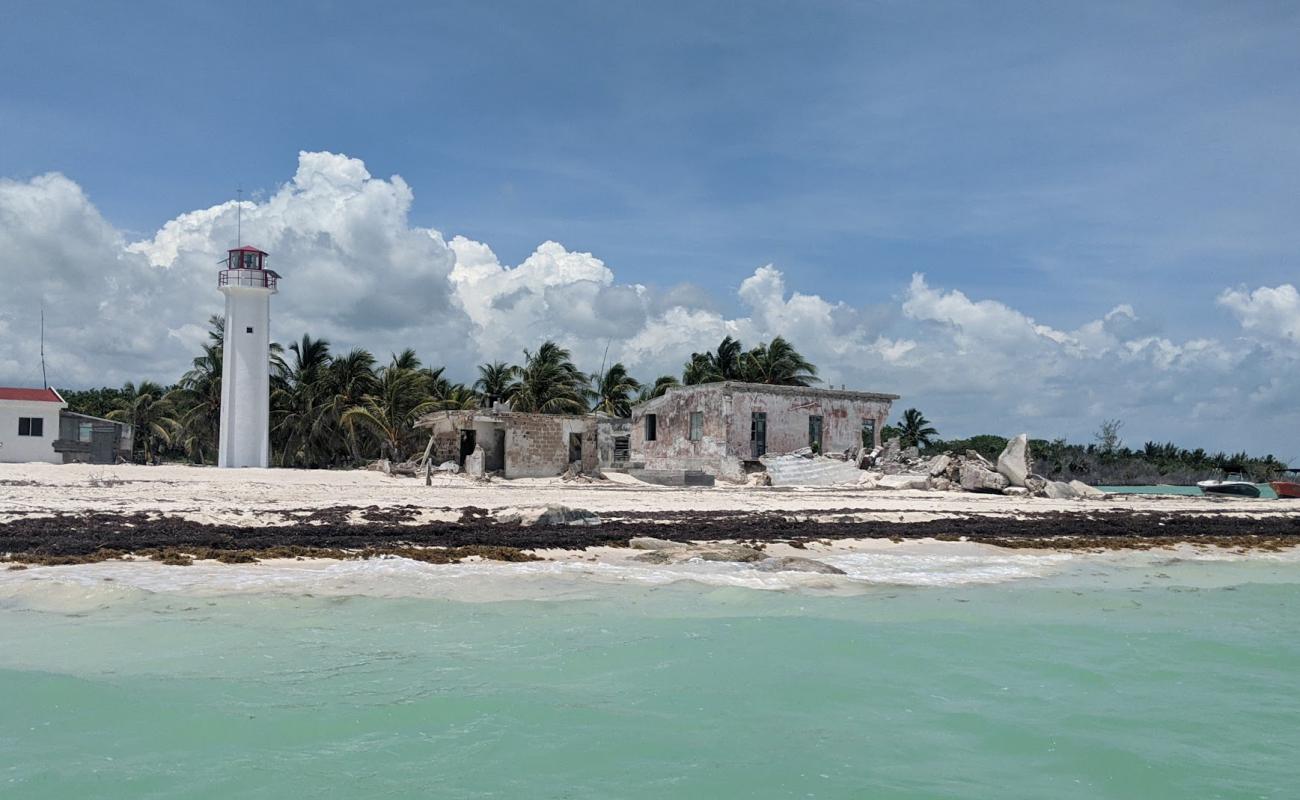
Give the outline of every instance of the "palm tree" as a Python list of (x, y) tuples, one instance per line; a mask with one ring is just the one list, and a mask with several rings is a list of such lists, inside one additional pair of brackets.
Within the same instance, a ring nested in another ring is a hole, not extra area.
[(808, 386), (821, 381), (817, 376), (817, 368), (805, 358), (783, 337), (777, 336), (767, 344), (756, 347), (745, 354), (743, 361), (745, 379), (751, 382), (777, 385), (796, 386)]
[(175, 410), (178, 426), (173, 444), (179, 445), (194, 463), (206, 463), (216, 455), (220, 422), (222, 387), (223, 353), (221, 342), (222, 319), (214, 317), (213, 330), (210, 334), (212, 342), (201, 346), (204, 353), (192, 360), (192, 368), (183, 375), (175, 388), (165, 397)]
[(916, 408), (911, 408), (904, 411), (903, 418), (898, 427), (900, 443), (901, 447), (923, 447), (931, 444), (938, 432), (922, 414)]
[(322, 410), (323, 418), (327, 420), (331, 429), (342, 436), (348, 459), (351, 463), (356, 464), (362, 460), (358, 431), (354, 422), (344, 423), (343, 416), (347, 410), (361, 403), (365, 395), (373, 392), (377, 386), (375, 371), (375, 358), (370, 352), (362, 348), (355, 348), (347, 354), (334, 358), (329, 368), (328, 385), (328, 397)]
[(617, 417), (629, 417), (631, 413), (632, 398), (641, 388), (641, 383), (631, 377), (622, 363), (618, 362), (609, 367), (603, 375), (595, 376), (595, 400), (592, 410), (605, 413)]
[(692, 353), (691, 357), (684, 367), (682, 383), (688, 385), (722, 381), (745, 380), (742, 360), (743, 345), (728, 334), (720, 343), (716, 351), (711, 353)]
[(341, 421), (346, 425), (358, 424), (369, 430), (380, 440), (381, 457), (400, 462), (408, 451), (413, 439), (413, 423), (419, 415), (436, 410), (436, 403), (428, 395), (426, 377), (418, 370), (401, 366), (410, 361), (395, 358), (392, 363), (380, 371), (374, 391), (362, 397), (361, 402), (345, 411)]
[(481, 394), (483, 407), (492, 408), (494, 404), (505, 399), (516, 373), (516, 368), (500, 361), (496, 361), (479, 365), (478, 369), (479, 377), (472, 386)]
[(328, 406), (331, 359), (328, 341), (304, 334), (300, 342), (290, 343), (292, 360), (281, 373), (281, 379), (272, 393), (272, 405), (275, 421), (271, 429), (279, 444), (281, 466), (317, 466), (329, 460), (331, 438), (327, 430), (328, 422), (323, 413)]
[(587, 399), (590, 394), (589, 379), (572, 363), (570, 351), (548, 340), (534, 353), (524, 350), (525, 363), (516, 369), (516, 381), (511, 385), (508, 398), (514, 410), (538, 413), (558, 413), (581, 414), (587, 409)]
[(682, 385), (675, 376), (667, 375), (662, 375), (656, 379), (653, 385), (642, 385), (638, 398), (638, 402), (643, 402), (663, 395), (670, 389)]
[(134, 447), (142, 448), (144, 463), (153, 463), (162, 448), (170, 445), (179, 426), (173, 416), (174, 408), (166, 398), (164, 389), (156, 383), (144, 381), (137, 386), (129, 382), (124, 385), (121, 398), (116, 403), (116, 408), (108, 413), (107, 419), (129, 423), (133, 425)]

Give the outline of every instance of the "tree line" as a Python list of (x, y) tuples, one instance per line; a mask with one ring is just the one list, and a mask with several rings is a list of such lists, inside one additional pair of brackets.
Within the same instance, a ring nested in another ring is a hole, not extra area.
[[(576, 367), (569, 350), (554, 341), (545, 341), (535, 350), (525, 349), (520, 363), (490, 362), (477, 366), (477, 378), (470, 384), (449, 380), (444, 368), (424, 364), (412, 348), (393, 355), (385, 364), (363, 347), (335, 353), (327, 340), (305, 336), (285, 347), (272, 343), (270, 363), (271, 447), (273, 464), (284, 467), (350, 467), (377, 457), (401, 460), (424, 446), (414, 426), (421, 415), (440, 410), (491, 409), (496, 403), (508, 403), (512, 410), (551, 414), (603, 413), (617, 417), (629, 417), (635, 404), (661, 395), (672, 387), (725, 380), (804, 386), (818, 382), (817, 369), (781, 336), (747, 350), (729, 335), (712, 352), (692, 353), (680, 376), (664, 375), (646, 384), (634, 378), (620, 361), (588, 375)], [(124, 387), (62, 392), (72, 411), (132, 423), (135, 431), (135, 460), (150, 464), (165, 459), (215, 463), (220, 417), (224, 319), (213, 315), (207, 340), (187, 371), (171, 386), (146, 381), (125, 383)]]

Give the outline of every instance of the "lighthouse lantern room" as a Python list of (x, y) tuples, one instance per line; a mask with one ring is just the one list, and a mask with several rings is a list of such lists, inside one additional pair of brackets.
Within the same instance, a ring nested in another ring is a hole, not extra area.
[(270, 296), (277, 292), (278, 274), (266, 268), (267, 253), (256, 248), (247, 246), (229, 250), (217, 283), (226, 299), (223, 347), (222, 385), (218, 461), (219, 467), (267, 467), (269, 463), (269, 322)]

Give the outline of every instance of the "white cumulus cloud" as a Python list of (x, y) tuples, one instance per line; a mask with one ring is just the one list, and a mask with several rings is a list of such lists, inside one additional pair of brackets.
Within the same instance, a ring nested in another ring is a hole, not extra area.
[(1228, 289), (1205, 303), (1234, 315), (1241, 333), (1227, 342), (1205, 337), (1177, 340), (1144, 319), (1135, 304), (1123, 304), (1077, 327), (1053, 325), (999, 301), (932, 284), (921, 273), (899, 278), (896, 297), (869, 309), (799, 289), (797, 278), (770, 264), (759, 266), (736, 287), (734, 298), (713, 298), (691, 285), (658, 290), (619, 278), (617, 265), (547, 240), (519, 264), (503, 264), (488, 244), (410, 224), (413, 190), (401, 177), (375, 178), (359, 159), (331, 153), (302, 153), (294, 176), (264, 199), (182, 212), (146, 239), (132, 242), (107, 222), (74, 181), (60, 174), (0, 182), (0, 383), (30, 385), (39, 380), (37, 321), (42, 301), (47, 309), (50, 373), (57, 386), (82, 387), (149, 378), (170, 383), (184, 370), (205, 335), (207, 317), (223, 308), (216, 284), (218, 260), (236, 239), (236, 216), (242, 215), (243, 241), (266, 249), (284, 280), (273, 304), (273, 336), (284, 343), (306, 333), (329, 339), (337, 350), (364, 345), (381, 357), (410, 345), (428, 362), (447, 365), (451, 376), (471, 380), (474, 365), (488, 359), (514, 360), (550, 337), (572, 349), (581, 367), (594, 371), (604, 358), (623, 361), (642, 379), (678, 372), (691, 351), (710, 349), (729, 334), (749, 345), (783, 335), (820, 366), (826, 383), (902, 393), (904, 406), (919, 405), (946, 435), (1027, 430), (1038, 436), (1086, 435), (1101, 417), (1122, 417), (1133, 434), (1226, 448), (1288, 446), (1255, 421), (1268, 414), (1272, 431), (1297, 430), (1300, 417), (1293, 399), (1300, 390), (1294, 343), (1300, 340), (1300, 296), (1294, 286)]

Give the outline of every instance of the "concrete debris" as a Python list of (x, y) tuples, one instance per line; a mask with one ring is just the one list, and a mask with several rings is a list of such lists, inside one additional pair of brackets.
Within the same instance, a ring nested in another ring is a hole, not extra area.
[(941, 454), (930, 461), (928, 468), (928, 474), (933, 477), (938, 477), (946, 475), (952, 462), (952, 457), (947, 454)]
[(524, 526), (599, 526), (602, 521), (600, 517), (591, 511), (580, 509), (575, 509), (560, 505), (549, 505), (542, 509), (519, 509), (520, 524)]
[(696, 544), (650, 550), (634, 557), (634, 560), (646, 563), (663, 564), (674, 564), (697, 560), (719, 562), (737, 562), (746, 563), (760, 561), (764, 556), (760, 550), (740, 544), (718, 543)]
[(874, 471), (862, 473), (858, 480), (860, 488), (889, 490), (910, 489), (928, 489), (932, 491), (965, 491), (1002, 494), (1014, 497), (1048, 497), (1061, 499), (1106, 497), (1105, 493), (1078, 481), (1067, 483), (1050, 481), (1030, 471), (1033, 463), (1028, 434), (1020, 434), (1009, 441), (995, 464), (975, 450), (958, 453), (950, 451), (926, 458), (913, 457), (912, 448), (899, 448), (897, 439), (890, 439), (879, 452), (863, 456), (862, 463), (869, 463)]
[(1088, 498), (1102, 498), (1107, 496), (1107, 493), (1097, 489), (1082, 482), (1077, 480), (1071, 480), (1068, 485), (1081, 497)]
[(754, 563), (754, 568), (760, 571), (771, 572), (803, 572), (842, 575), (846, 574), (844, 570), (829, 564), (811, 559), (791, 556), (765, 558)]
[(434, 468), (434, 471), (455, 474), (460, 473), (460, 467), (458, 463), (452, 459), (448, 461), (445, 461)]
[(862, 471), (853, 463), (827, 457), (813, 455), (809, 450), (804, 456), (797, 453), (777, 455), (765, 455), (760, 460), (764, 466), (772, 486), (825, 486), (857, 482)]
[(464, 468), (465, 472), (470, 476), (476, 478), (481, 478), (485, 476), (485, 454), (482, 446), (476, 445), (471, 453), (466, 457)]
[(896, 490), (910, 489), (925, 490), (929, 488), (930, 478), (925, 475), (905, 474), (883, 475), (877, 482), (877, 488)]
[(1067, 483), (1059, 481), (1049, 481), (1045, 488), (1045, 495), (1050, 499), (1077, 499), (1078, 493)]
[(1027, 479), (1031, 471), (1032, 460), (1029, 455), (1028, 440), (1027, 434), (1022, 433), (1011, 439), (997, 460), (997, 471), (1005, 477), (1011, 486), (1018, 487), (1025, 487)]
[(638, 550), (659, 550), (686, 546), (684, 544), (667, 540), (651, 537), (634, 537), (629, 540), (629, 547)]
[(959, 473), (960, 486), (964, 489), (972, 492), (1001, 493), (1008, 485), (1008, 481), (1003, 475), (985, 466), (988, 462), (981, 458), (982, 463), (968, 461), (962, 464)]

